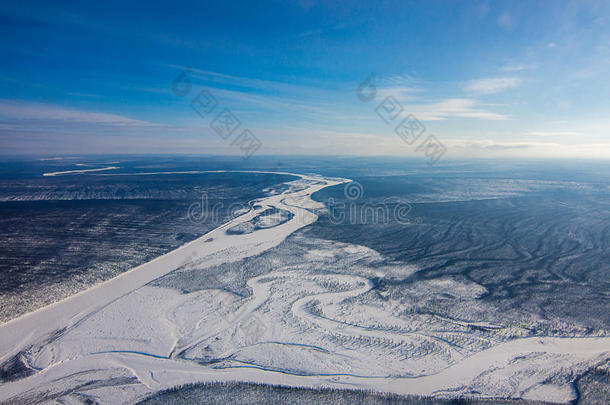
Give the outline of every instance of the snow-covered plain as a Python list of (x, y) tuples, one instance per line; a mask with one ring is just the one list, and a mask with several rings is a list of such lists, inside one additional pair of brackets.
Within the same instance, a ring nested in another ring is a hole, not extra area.
[[(246, 282), (251, 294), (248, 298), (214, 287), (191, 292), (148, 284), (173, 271), (202, 270), (256, 256), (279, 245), (292, 233), (317, 220), (316, 210), (324, 207), (310, 198), (314, 192), (348, 180), (300, 175), (300, 179), (289, 183), (286, 191), (252, 202), (251, 210), (185, 246), (86, 291), (0, 326), (0, 364), (17, 358), (31, 370), (31, 375), (0, 384), (0, 401), (75, 401), (88, 397), (102, 403), (131, 403), (159, 390), (186, 383), (204, 381), (241, 381), (313, 387), (363, 388), (395, 393), (450, 396), (517, 397), (567, 403), (575, 397), (569, 376), (583, 371), (610, 356), (610, 338), (582, 337), (506, 338), (502, 325), (441, 319), (404, 318), (401, 305), (389, 299), (384, 305), (367, 303), (362, 297), (373, 292), (375, 278), (391, 274), (392, 268), (369, 270), (362, 264), (375, 259), (379, 253), (359, 245), (320, 243), (302, 259), (308, 266), (279, 266), (267, 274), (252, 277)], [(449, 278), (419, 282), (422, 293), (450, 293), (467, 299), (475, 299), (486, 291), (481, 285)], [(271, 218), (270, 223), (245, 233), (226, 232), (254, 220), (270, 208), (290, 212), (293, 217)], [(342, 257), (353, 271), (343, 275), (324, 267), (331, 257)]]

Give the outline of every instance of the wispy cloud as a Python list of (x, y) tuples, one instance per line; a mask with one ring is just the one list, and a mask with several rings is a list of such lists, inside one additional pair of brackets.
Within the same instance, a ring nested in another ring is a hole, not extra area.
[(394, 74), (383, 76), (380, 80), (380, 84), (383, 86), (405, 86), (415, 88), (421, 87), (423, 83), (421, 79), (416, 78), (408, 73), (404, 73), (402, 74)]
[(449, 118), (468, 118), (492, 120), (505, 120), (509, 118), (505, 115), (489, 111), (479, 106), (476, 100), (465, 98), (452, 98), (443, 100), (439, 102), (430, 104), (410, 105), (406, 109), (409, 113), (413, 113), (419, 119), (423, 121), (436, 121), (445, 120)]
[(394, 97), (402, 102), (405, 102), (411, 100), (419, 93), (423, 92), (423, 82), (408, 74), (396, 75), (389, 75), (381, 77), (377, 86), (377, 94), (380, 99), (390, 96)]
[[(235, 76), (193, 68), (189, 68), (188, 75), (194, 83), (201, 83), (213, 89), (215, 95), (232, 103), (232, 108), (245, 111), (267, 110), (284, 113), (286, 117), (306, 117), (316, 119), (340, 120), (344, 119), (351, 122), (358, 119), (357, 115), (349, 115), (349, 106), (361, 104), (352, 93), (357, 85), (335, 88), (328, 88)], [(376, 84), (377, 90), (376, 99), (378, 103), (389, 96), (395, 97), (404, 107), (404, 114), (415, 114), (421, 121), (438, 121), (453, 118), (464, 118), (494, 120), (507, 120), (506, 115), (490, 111), (473, 98), (448, 98), (435, 102), (421, 103), (425, 83), (407, 74), (381, 76)], [(181, 66), (171, 65), (176, 69), (186, 69)]]
[[(177, 65), (169, 66), (187, 72), (187, 76), (194, 86), (193, 95), (197, 93), (197, 86), (203, 86), (236, 114), (250, 114), (250, 119), (258, 120), (265, 113), (273, 113), (272, 118), (265, 121), (268, 126), (278, 122), (289, 120), (293, 122), (315, 122), (320, 125), (331, 122), (345, 122), (350, 123), (360, 118), (349, 112), (350, 108), (360, 104), (354, 93), (355, 85), (331, 85), (320, 86), (309, 83), (291, 83), (280, 81), (249, 78), (193, 68), (187, 68)], [(404, 90), (396, 88), (394, 95), (402, 94)]]
[(227, 88), (230, 87), (238, 87), (262, 93), (297, 93), (321, 91), (324, 90), (310, 84), (302, 85), (276, 80), (272, 80), (256, 79), (248, 77), (231, 75), (212, 71), (178, 65), (169, 65), (169, 67), (180, 71), (187, 71), (189, 79), (210, 85), (214, 83), (221, 87)]
[(521, 83), (521, 79), (514, 77), (491, 77), (489, 78), (484, 78), (468, 81), (464, 87), (466, 91), (484, 94), (490, 94), (497, 93), (510, 88), (515, 88)]
[(418, 93), (422, 91), (421, 89), (413, 88), (405, 86), (392, 86), (390, 87), (382, 87), (377, 90), (377, 95), (380, 100), (390, 96), (394, 97), (400, 101), (405, 102), (414, 99)]
[(157, 127), (162, 125), (130, 118), (119, 115), (97, 112), (84, 111), (46, 104), (26, 102), (17, 102), (10, 100), (0, 100), (0, 116), (6, 121), (16, 124), (24, 122), (53, 122), (74, 123), (126, 127)]
[(457, 141), (451, 142), (451, 145), (456, 148), (468, 149), (475, 150), (517, 150), (530, 148), (537, 147), (543, 145), (543, 144), (532, 142), (500, 142), (492, 140), (466, 140), (464, 141)]
[(516, 64), (512, 65), (506, 65), (499, 69), (505, 72), (514, 72), (537, 69), (537, 65), (535, 64)]
[(505, 156), (528, 157), (569, 157), (592, 158), (608, 158), (610, 155), (610, 143), (604, 143), (563, 144), (555, 142), (519, 141), (500, 141), (492, 139), (454, 139), (443, 140), (445, 144), (456, 156), (507, 157)]
[(569, 136), (576, 136), (581, 134), (579, 132), (569, 131), (532, 131), (534, 132), (530, 132), (527, 134), (531, 136), (544, 137), (550, 137)]

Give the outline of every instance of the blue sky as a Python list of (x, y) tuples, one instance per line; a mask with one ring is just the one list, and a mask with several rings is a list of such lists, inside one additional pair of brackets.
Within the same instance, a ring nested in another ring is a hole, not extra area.
[[(418, 156), (414, 145), (406, 145), (394, 132), (395, 122), (388, 124), (376, 114), (376, 106), (390, 95), (404, 107), (403, 115), (412, 114), (445, 145), (450, 157), (610, 157), (610, 3), (606, 1), (331, 1), (291, 1), (213, 2), (134, 4), (126, 2), (4, 2), (0, 7), (0, 154), (167, 153), (237, 154), (236, 148), (209, 128), (215, 113), (203, 119), (189, 106), (192, 99), (204, 89), (214, 96), (220, 108), (228, 108), (241, 122), (238, 132), (246, 128), (262, 141), (259, 154), (334, 154)], [(356, 96), (357, 86), (374, 72), (376, 99), (365, 103)], [(172, 82), (187, 67), (192, 90), (182, 98), (172, 91)]]

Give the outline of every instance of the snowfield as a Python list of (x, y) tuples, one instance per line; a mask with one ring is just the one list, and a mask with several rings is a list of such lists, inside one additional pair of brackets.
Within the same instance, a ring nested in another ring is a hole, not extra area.
[[(101, 403), (134, 403), (159, 390), (190, 382), (239, 381), (310, 387), (362, 388), (385, 392), (453, 397), (460, 396), (523, 398), (565, 403), (574, 399), (573, 377), (610, 357), (610, 337), (522, 337), (505, 325), (432, 316), (405, 315), (405, 302), (397, 301), (375, 290), (377, 278), (391, 277), (397, 268), (389, 266), (372, 269), (365, 264), (379, 259), (379, 253), (362, 246), (319, 241), (298, 264), (278, 265), (269, 273), (248, 278), (248, 297), (216, 287), (189, 292), (150, 283), (172, 272), (201, 271), (259, 255), (283, 243), (289, 235), (317, 220), (316, 211), (325, 207), (311, 199), (313, 192), (349, 181), (299, 174), (300, 180), (289, 182), (286, 191), (254, 201), (249, 211), (185, 246), (77, 295), (21, 317), (0, 326), (0, 363), (18, 362), (27, 372), (0, 384), (0, 401), (76, 402), (86, 397)], [(484, 287), (473, 282), (449, 278), (419, 281), (412, 295), (446, 294), (473, 301), (486, 292)], [(339, 259), (344, 272), (333, 271), (326, 263)], [(384, 300), (367, 300), (369, 294), (380, 294)], [(226, 232), (230, 229), (247, 229), (243, 232)], [(271, 208), (276, 213), (260, 217)], [(416, 268), (400, 270), (416, 273)]]

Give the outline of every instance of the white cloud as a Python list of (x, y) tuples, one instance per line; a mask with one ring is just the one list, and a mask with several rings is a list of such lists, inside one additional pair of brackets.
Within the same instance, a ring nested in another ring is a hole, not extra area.
[(454, 138), (444, 140), (444, 143), (453, 156), (468, 157), (468, 156), (477, 157), (532, 157), (539, 158), (543, 157), (550, 158), (601, 158), (606, 159), (610, 157), (610, 143), (565, 144), (554, 142), (518, 141), (499, 141), (491, 139), (458, 139)]
[(537, 65), (533, 64), (518, 64), (516, 65), (507, 65), (502, 67), (501, 70), (505, 72), (514, 72), (528, 70), (533, 70), (537, 68)]
[(415, 88), (422, 86), (422, 81), (407, 73), (397, 74), (386, 75), (380, 78), (380, 85), (399, 86), (406, 86)]
[(572, 131), (532, 131), (534, 132), (529, 132), (528, 135), (540, 137), (547, 137), (566, 136), (575, 136), (580, 134), (580, 133)]
[(405, 115), (409, 114), (413, 114), (419, 119), (423, 121), (437, 121), (444, 120), (448, 118), (468, 118), (492, 120), (505, 120), (509, 118), (502, 114), (495, 113), (481, 108), (474, 99), (460, 98), (446, 99), (436, 103), (420, 105), (407, 105), (405, 109)]
[(534, 142), (499, 142), (494, 140), (485, 139), (481, 140), (457, 140), (450, 142), (451, 146), (459, 149), (482, 150), (491, 150), (502, 151), (526, 149), (545, 145), (545, 144)]
[(325, 88), (317, 88), (310, 85), (300, 85), (289, 82), (258, 79), (241, 76), (235, 76), (216, 72), (176, 65), (169, 65), (170, 68), (176, 69), (182, 72), (186, 72), (188, 78), (195, 83), (204, 83), (208, 85), (215, 83), (220, 87), (233, 86), (244, 88), (263, 93), (272, 93), (276, 94), (281, 93), (295, 94), (312, 93), (319, 91), (325, 90)]
[(392, 96), (402, 102), (413, 99), (417, 93), (422, 91), (418, 89), (405, 86), (395, 86), (391, 87), (382, 87), (377, 90), (377, 98), (382, 101), (384, 98)]
[(84, 111), (45, 104), (16, 102), (8, 100), (0, 100), (0, 116), (4, 117), (13, 123), (17, 124), (22, 121), (36, 121), (53, 122), (80, 123), (126, 127), (156, 127), (161, 125), (113, 114)]
[(423, 92), (422, 86), (423, 82), (408, 74), (401, 74), (399, 75), (396, 74), (383, 76), (374, 84), (377, 88), (377, 97), (380, 101), (387, 97), (392, 96), (402, 102), (405, 102), (414, 98), (417, 93)]
[(514, 88), (518, 86), (521, 82), (520, 78), (512, 77), (494, 77), (492, 78), (485, 78), (468, 81), (464, 87), (464, 89), (467, 91), (485, 94), (490, 94), (499, 92), (510, 88)]

